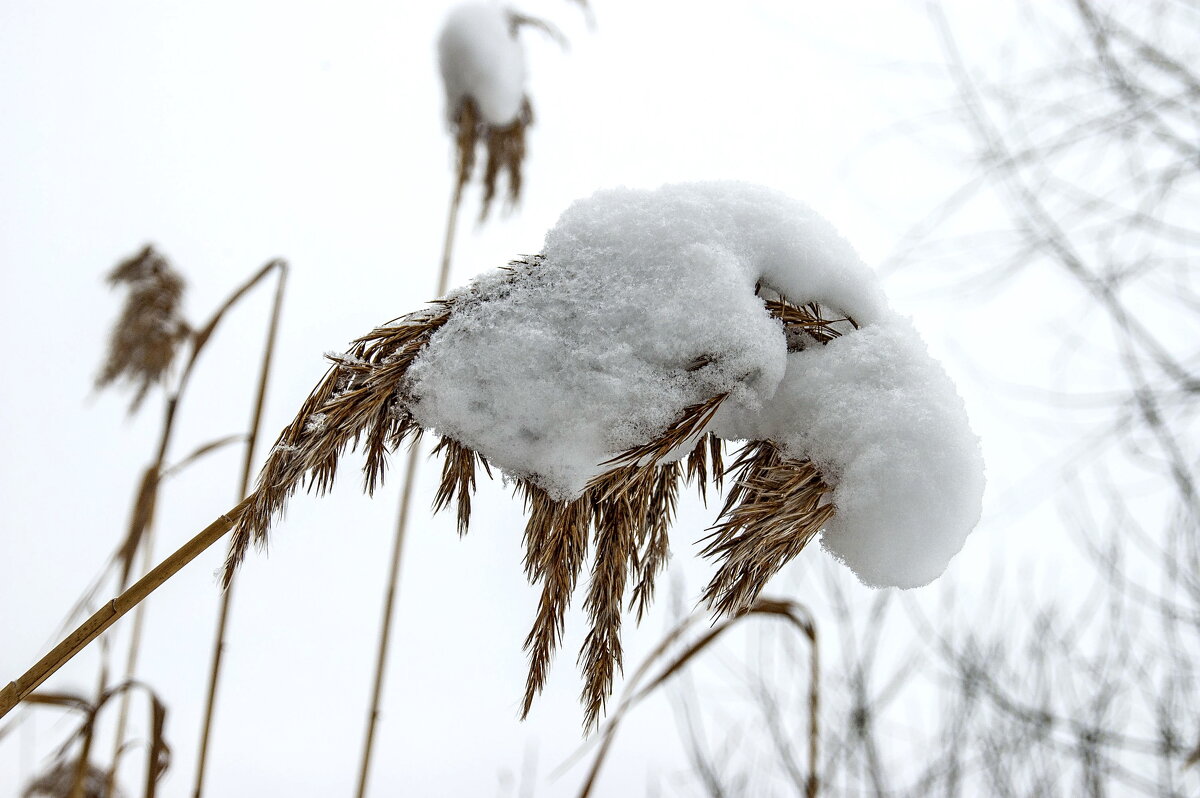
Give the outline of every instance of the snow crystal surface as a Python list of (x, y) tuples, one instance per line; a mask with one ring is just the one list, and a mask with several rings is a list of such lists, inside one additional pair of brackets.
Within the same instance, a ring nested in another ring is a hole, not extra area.
[[(608, 190), (573, 204), (548, 234), (540, 258), (486, 275), (458, 293), (451, 318), (432, 338), (408, 372), (411, 409), (418, 423), (470, 446), (510, 475), (530, 478), (558, 499), (576, 498), (612, 455), (659, 435), (689, 405), (729, 392), (710, 429), (726, 439), (772, 439), (791, 457), (815, 461), (831, 483), (838, 513), (823, 533), (823, 545), (870, 585), (923, 585), (940, 574), (978, 520), (983, 481), (980, 454), (957, 392), (910, 325), (889, 308), (871, 273), (845, 241), (813, 210), (770, 189), (735, 183), (671, 185), (654, 191)], [(815, 302), (854, 318), (861, 327), (835, 340), (790, 353), (781, 323), (768, 314), (756, 286), (800, 304)]]
[(504, 126), (513, 122), (519, 114), (523, 101), (526, 71), (524, 54), (519, 42), (511, 32), (508, 12), (499, 6), (481, 3), (469, 3), (455, 7), (447, 17), (438, 40), (439, 63), (446, 94), (447, 116), (453, 122), (463, 98), (470, 97), (475, 101), (484, 120), (492, 126)]

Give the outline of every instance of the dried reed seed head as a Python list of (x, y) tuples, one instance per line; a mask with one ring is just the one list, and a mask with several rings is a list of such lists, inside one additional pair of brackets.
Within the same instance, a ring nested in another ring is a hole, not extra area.
[(466, 96), (460, 104), (453, 123), (457, 160), (456, 191), (461, 192), (473, 174), (477, 158), (476, 149), (481, 140), (486, 148), (486, 159), (482, 178), (483, 194), (480, 219), (485, 219), (496, 196), (500, 175), (504, 174), (507, 181), (507, 203), (511, 206), (520, 202), (523, 183), (523, 164), (526, 152), (526, 131), (534, 123), (531, 103), (527, 97), (523, 99), (519, 115), (510, 123), (502, 126), (489, 124), (481, 116), (475, 101)]
[[(78, 765), (76, 760), (59, 759), (45, 771), (28, 784), (22, 794), (22, 798), (70, 798), (75, 783)], [(108, 791), (109, 772), (89, 762), (84, 773), (82, 794), (83, 798), (120, 798), (124, 794), (115, 788), (111, 795)]]
[(748, 610), (772, 576), (803, 549), (832, 517), (834, 508), (826, 495), (832, 490), (813, 463), (785, 458), (775, 444), (769, 441), (751, 441), (744, 446), (733, 466), (734, 482), (719, 520), (702, 554), (720, 559), (720, 564), (701, 599), (718, 617), (739, 614)]
[(179, 345), (190, 333), (190, 327), (182, 316), (181, 305), (185, 283), (166, 258), (149, 245), (137, 254), (119, 263), (107, 278), (112, 287), (125, 287), (128, 291), (124, 307), (112, 331), (106, 360), (96, 380), (97, 388), (103, 388), (119, 379), (136, 386), (130, 410), (135, 411), (153, 385), (166, 377), (175, 358)]
[(457, 164), (457, 174), (456, 191), (461, 192), (470, 179), (474, 169), (476, 158), (476, 149), (483, 123), (480, 116), (477, 104), (469, 97), (464, 97), (454, 115), (453, 130), (456, 144)]
[[(585, 605), (591, 624), (580, 653), (586, 729), (598, 724), (622, 661), (620, 631), (624, 613), (635, 612), (639, 621), (652, 601), (656, 578), (669, 558), (668, 532), (682, 485), (690, 480), (704, 496), (709, 483), (719, 488), (728, 474), (735, 479), (704, 553), (719, 563), (703, 599), (719, 616), (746, 611), (770, 577), (803, 549), (835, 511), (827, 500), (830, 489), (813, 463), (786, 459), (772, 441), (747, 442), (730, 468), (724, 466), (721, 440), (705, 430), (727, 396), (722, 393), (689, 407), (656, 438), (612, 457), (577, 500), (557, 501), (527, 479), (515, 479), (515, 493), (523, 500), (528, 516), (524, 535), (526, 575), (542, 588), (537, 613), (524, 646), (530, 660), (521, 716), (525, 715), (544, 686), (550, 662), (562, 638), (564, 621), (590, 546), (595, 551)], [(226, 569), (227, 581), (252, 541), (264, 543), (271, 525), (300, 485), (320, 493), (332, 486), (340, 459), (347, 447), (364, 446), (365, 489), (372, 492), (382, 481), (388, 455), (403, 443), (416, 441), (422, 432), (407, 411), (407, 370), (432, 335), (449, 320), (457, 303), (474, 301), (466, 292), (376, 329), (353, 343), (348, 353), (329, 357), (334, 364), (274, 445), (262, 470), (251, 507), (236, 523)], [(466, 445), (442, 435), (433, 453), (443, 456), (443, 473), (434, 504), (435, 512), (456, 505), (459, 533), (467, 530), (479, 461), (491, 477), (486, 459)], [(798, 307), (781, 298), (767, 303), (767, 310), (810, 343), (822, 343), (840, 334), (816, 305)], [(535, 275), (540, 260), (537, 256), (509, 264), (512, 281)]]

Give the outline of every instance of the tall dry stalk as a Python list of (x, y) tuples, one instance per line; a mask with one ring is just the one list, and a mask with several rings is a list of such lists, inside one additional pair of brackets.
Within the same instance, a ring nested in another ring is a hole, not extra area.
[[(123, 590), (128, 584), (136, 551), (141, 547), (146, 564), (153, 562), (153, 535), (159, 488), (165, 468), (179, 407), (198, 359), (228, 311), (273, 271), (286, 272), (287, 264), (281, 259), (273, 259), (262, 267), (232, 293), (203, 326), (190, 334), (190, 352), (176, 387), (168, 396), (162, 429), (155, 459), (145, 471), (126, 540), (122, 548), (122, 571), (118, 589)], [(135, 677), (142, 638), (144, 610), (139, 606), (135, 612), (126, 662), (125, 678), (128, 682)], [(130, 698), (125, 694), (122, 699), (114, 740), (113, 765), (110, 771), (110, 786), (115, 778), (123, 751)]]
[[(166, 258), (149, 245), (134, 256), (120, 263), (108, 277), (111, 285), (128, 287), (126, 303), (111, 336), (108, 356), (96, 383), (99, 388), (121, 380), (134, 384), (136, 391), (130, 411), (136, 410), (153, 385), (167, 383), (182, 344), (188, 343), (189, 353), (174, 386), (168, 389), (155, 457), (143, 473), (130, 517), (129, 527), (114, 559), (119, 565), (116, 590), (123, 591), (129, 585), (140, 550), (145, 571), (153, 561), (153, 530), (160, 486), (163, 479), (178, 410), (199, 357), (227, 311), (272, 270), (287, 268), (282, 260), (272, 260), (234, 291), (203, 327), (194, 329), (183, 319), (180, 307), (184, 284)], [(129, 707), (129, 693), (122, 693), (114, 743), (113, 766), (109, 772), (109, 791), (113, 790), (116, 771), (122, 754)], [(125, 682), (133, 681), (142, 638), (143, 614), (139, 607), (133, 620), (125, 668)], [(82, 796), (95, 728), (90, 724), (85, 730), (72, 798)], [(101, 670), (97, 696), (107, 692), (107, 668)], [(219, 447), (219, 442), (202, 447), (189, 460)]]
[[(123, 309), (110, 337), (108, 356), (95, 385), (100, 389), (121, 379), (136, 386), (129, 412), (135, 412), (152, 387), (167, 382), (181, 343), (195, 335), (180, 310), (185, 283), (166, 258), (148, 244), (137, 254), (119, 263), (108, 277), (109, 285), (126, 287), (128, 291)], [(148, 533), (152, 526), (159, 476), (174, 426), (175, 410), (195, 359), (194, 350), (176, 389), (168, 394), (154, 464), (144, 472), (132, 512), (129, 529), (117, 555), (120, 564), (119, 591), (127, 587), (139, 546), (149, 548)], [(84, 730), (70, 798), (83, 798), (89, 774), (91, 750), (94, 738), (94, 723), (88, 723)], [(141, 626), (139, 613), (132, 637), (127, 676), (133, 672)], [(97, 686), (97, 701), (108, 692), (108, 668), (102, 663)], [(121, 726), (127, 710), (126, 703), (121, 710)]]
[[(484, 119), (474, 98), (466, 95), (459, 103), (451, 119), (456, 151), (455, 183), (448, 210), (441, 262), (434, 296), (442, 297), (448, 288), (457, 221), (464, 191), (475, 169), (477, 148), (481, 143), (486, 149), (486, 158), (482, 178), (483, 195), (480, 219), (486, 218), (497, 191), (497, 182), (502, 171), (507, 176), (508, 202), (513, 205), (520, 200), (523, 184), (522, 169), (526, 153), (525, 140), (527, 128), (533, 123), (532, 106), (528, 98), (523, 98), (517, 117), (505, 126), (491, 125)], [(365, 798), (384, 681), (396, 595), (413, 489), (420, 459), (420, 445), (415, 441), (408, 451), (395, 535), (387, 579), (378, 646), (356, 795)], [(510, 13), (510, 33), (515, 38), (520, 26), (537, 24), (542, 21)]]
[[(356, 793), (359, 798), (365, 798), (386, 669), (395, 601), (412, 498), (420, 454), (419, 441), (412, 441), (405, 465), (405, 478), (401, 494), (398, 518), (389, 567), (370, 703)], [(448, 285), (457, 221), (464, 188), (469, 178), (475, 145), (473, 138), (465, 142), (460, 131), (458, 179), (450, 202), (445, 233), (442, 258), (437, 280), (436, 296), (445, 295)], [(460, 119), (460, 130), (468, 125), (474, 130), (475, 120), (469, 102), (464, 104)], [(520, 184), (518, 179), (516, 192)]]
[[(287, 262), (279, 261), (278, 276), (261, 363), (250, 427), (246, 440), (244, 455), (238, 490), (238, 498), (243, 499), (247, 496), (253, 471), (255, 449), (261, 427), (261, 423), (288, 273)], [(211, 733), (226, 636), (227, 624), (232, 601), (234, 584), (229, 582), (222, 593), (207, 690), (197, 764), (196, 777), (193, 795), (198, 798), (202, 795)]]

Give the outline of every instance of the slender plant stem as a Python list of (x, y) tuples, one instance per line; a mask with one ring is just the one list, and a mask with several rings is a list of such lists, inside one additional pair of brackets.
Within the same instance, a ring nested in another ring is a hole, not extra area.
[[(94, 736), (93, 730), (95, 721), (94, 713), (84, 726), (80, 749), (74, 771), (71, 789), (68, 794), (69, 798), (84, 798), (84, 791)], [(107, 656), (102, 654), (102, 662), (99, 675), (96, 693), (97, 697), (97, 705), (108, 689), (108, 673)]]
[(806, 782), (806, 798), (817, 798), (820, 789), (818, 756), (820, 731), (819, 720), (820, 698), (820, 660), (817, 634), (815, 620), (810, 623), (808, 638), (810, 646), (809, 718), (809, 743), (808, 760), (809, 770)]
[[(285, 289), (288, 270), (286, 262), (278, 261), (278, 278), (261, 366), (256, 396), (249, 433), (247, 437), (239, 488), (238, 497), (243, 499), (247, 496), (253, 471), (256, 444), (259, 434)], [(195, 783), (193, 795), (198, 798), (202, 795), (211, 733), (226, 636), (228, 618), (232, 601), (234, 583), (232, 577), (222, 594), (209, 678), (206, 703), (200, 741)]]
[[(385, 675), (393, 613), (413, 490), (419, 463), (420, 445), (418, 440), (409, 450), (384, 604), (374, 678), (356, 795), (360, 798), (365, 798)], [(462, 200), (463, 184), (459, 181), (450, 202), (441, 263), (435, 296), (440, 297), (447, 291), (458, 214)]]
[[(214, 313), (203, 328), (193, 333), (191, 350), (174, 392), (168, 397), (163, 425), (155, 460), (146, 473), (135, 507), (131, 530), (125, 545), (130, 549), (125, 554), (118, 590), (124, 591), (131, 577), (134, 552), (139, 545), (144, 547), (144, 571), (152, 561), (153, 534), (158, 492), (164, 471), (180, 403), (201, 353), (227, 311), (274, 268), (285, 268), (283, 260), (272, 260), (236, 289)], [(115, 794), (118, 765), (124, 750), (124, 737), (129, 709), (130, 696), (127, 690), (122, 695), (114, 743), (113, 762), (108, 774), (105, 795), (110, 797)], [(143, 607), (138, 607), (135, 614), (125, 674), (126, 681), (134, 680), (143, 627)], [(84, 770), (79, 770), (70, 798), (82, 798)], [(84, 748), (89, 750), (94, 730), (94, 724), (85, 731)], [(135, 526), (140, 524), (142, 528), (139, 533)]]
[[(168, 453), (180, 399), (195, 360), (193, 353), (176, 389), (167, 399), (155, 460), (145, 473), (132, 509), (131, 526), (121, 554), (123, 562), (117, 590), (125, 591), (131, 578), (136, 551), (139, 546), (143, 548), (143, 571), (148, 569), (152, 561), (152, 540), (159, 479)], [(83, 798), (88, 762), (95, 734), (95, 719), (85, 727), (70, 798)], [(106, 782), (106, 797), (115, 793), (116, 774), (121, 753), (129, 706), (129, 693), (122, 694), (115, 738), (113, 760)], [(141, 637), (143, 614), (140, 606), (135, 614), (126, 663), (125, 679), (132, 679), (135, 671)], [(107, 692), (107, 669), (103, 668), (97, 694), (97, 702)]]
[[(123, 752), (130, 698), (130, 691), (123, 691), (114, 740), (112, 763), (107, 776), (105, 796), (112, 798), (116, 792), (116, 781), (119, 762)], [(126, 665), (126, 682), (131, 681), (136, 671), (144, 620), (144, 608), (139, 605), (134, 614)], [(142, 572), (148, 571), (153, 563), (153, 541), (152, 528), (147, 530), (145, 541), (142, 548)]]
[(115, 622), (136, 606), (165, 582), (227, 533), (250, 505), (249, 497), (214, 521), (121, 594), (109, 601), (60, 642), (48, 653), (17, 679), (0, 689), (0, 719), (4, 716)]

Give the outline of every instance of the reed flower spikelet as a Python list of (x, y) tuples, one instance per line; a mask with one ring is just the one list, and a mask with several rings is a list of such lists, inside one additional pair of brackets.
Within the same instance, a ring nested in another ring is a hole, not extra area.
[(107, 357), (95, 384), (100, 389), (122, 379), (134, 388), (130, 411), (135, 412), (152, 386), (165, 378), (174, 362), (180, 344), (190, 333), (190, 327), (182, 316), (181, 305), (185, 282), (164, 256), (148, 244), (140, 252), (118, 264), (106, 279), (112, 287), (124, 287), (127, 291), (124, 307), (111, 333)]

